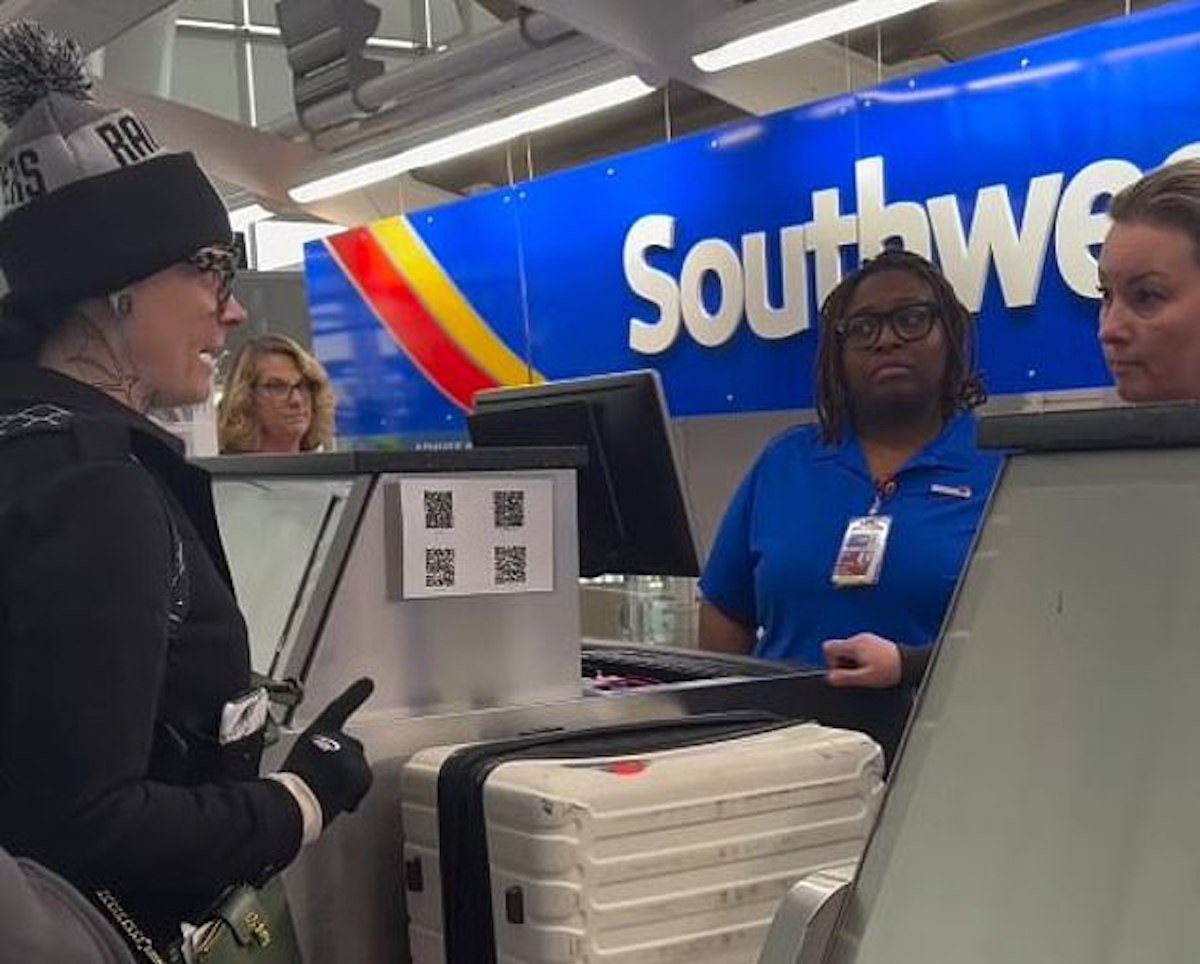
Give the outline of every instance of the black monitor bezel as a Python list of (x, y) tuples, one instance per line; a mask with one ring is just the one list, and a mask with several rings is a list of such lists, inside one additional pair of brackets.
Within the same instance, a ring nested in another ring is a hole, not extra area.
[[(694, 525), (672, 432), (669, 413), (659, 374), (652, 369), (557, 380), (540, 384), (484, 391), (475, 395), (475, 410), (466, 417), (473, 444), (485, 444), (484, 420), (501, 414), (532, 408), (549, 408), (559, 401), (561, 410), (579, 401), (598, 406), (603, 398), (619, 391), (649, 392), (655, 400), (655, 413), (645, 428), (651, 436), (658, 436), (653, 449), (669, 457), (669, 474), (674, 480), (668, 493), (659, 493), (669, 506), (672, 530), (685, 530), (690, 547), (687, 558), (669, 565), (641, 565), (629, 561), (627, 547), (637, 536), (621, 512), (620, 481), (614, 477), (602, 432), (593, 413), (589, 414), (590, 427), (586, 439), (573, 439), (573, 444), (585, 444), (589, 451), (589, 473), (600, 473), (606, 481), (608, 506), (587, 505), (581, 496), (580, 516), (586, 526), (589, 515), (593, 521), (605, 517), (610, 531), (615, 530), (621, 538), (615, 551), (600, 551), (593, 545), (587, 545), (582, 531), (580, 549), (581, 575), (623, 574), (699, 576), (700, 560)], [(504, 443), (512, 448), (515, 439), (508, 435)], [(595, 487), (581, 482), (581, 491)], [(593, 493), (591, 499), (601, 498)]]

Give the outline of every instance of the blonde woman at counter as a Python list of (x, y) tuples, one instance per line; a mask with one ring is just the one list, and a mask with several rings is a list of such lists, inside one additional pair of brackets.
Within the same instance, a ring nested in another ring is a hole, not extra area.
[(332, 446), (333, 432), (334, 396), (329, 378), (320, 363), (296, 341), (285, 335), (268, 333), (244, 343), (235, 355), (218, 409), (218, 435), (221, 454), (253, 453), (284, 454), (329, 450)]

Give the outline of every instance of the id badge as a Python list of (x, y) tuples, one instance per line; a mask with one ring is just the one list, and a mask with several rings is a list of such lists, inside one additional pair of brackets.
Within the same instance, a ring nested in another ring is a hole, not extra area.
[(838, 587), (872, 586), (877, 584), (885, 552), (892, 519), (888, 516), (878, 515), (869, 515), (849, 520), (835, 563), (832, 575), (832, 583)]
[(260, 730), (266, 723), (269, 701), (265, 688), (259, 687), (237, 699), (226, 703), (222, 709), (219, 737), (220, 744), (225, 745), (235, 742)]

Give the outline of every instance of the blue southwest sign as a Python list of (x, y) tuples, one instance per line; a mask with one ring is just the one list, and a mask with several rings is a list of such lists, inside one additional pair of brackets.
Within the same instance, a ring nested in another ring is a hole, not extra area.
[(406, 217), (387, 219), (307, 246), (306, 275), (316, 350), (336, 383), (339, 435), (360, 441), (455, 439), (463, 435), (463, 416), (478, 389), (652, 366), (661, 373), (673, 416), (806, 408), (811, 406), (816, 307), (845, 271), (895, 237), (936, 259), (980, 322), (982, 368), (993, 396), (1108, 385), (1096, 338), (1096, 252), (1107, 226), (1106, 199), (1147, 169), (1200, 151), (1200, 2), (1187, 0), (943, 69), (667, 143)]

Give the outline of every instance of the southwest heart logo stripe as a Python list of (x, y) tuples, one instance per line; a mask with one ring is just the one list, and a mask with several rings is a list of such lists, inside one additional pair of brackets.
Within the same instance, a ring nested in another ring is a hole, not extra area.
[(544, 382), (544, 377), (515, 354), (483, 320), (405, 218), (396, 218), (327, 238), (324, 242), (339, 266), (369, 308), (422, 374), (462, 411), (470, 411), (475, 393), (484, 389)]
[(518, 385), (545, 380), (510, 349), (476, 311), (406, 218), (395, 218), (370, 225), (372, 234), (433, 315), (443, 326), (452, 340), (470, 354), (474, 361), (502, 385)]

